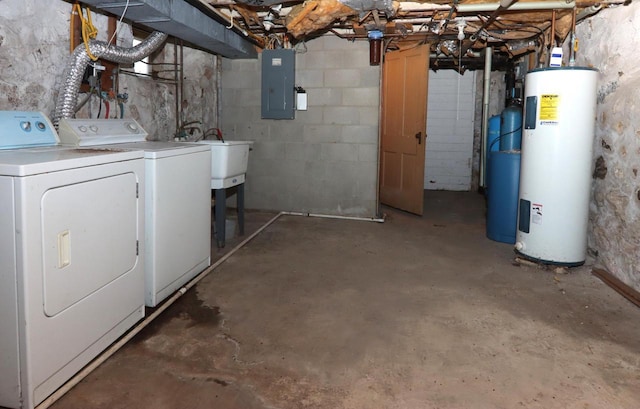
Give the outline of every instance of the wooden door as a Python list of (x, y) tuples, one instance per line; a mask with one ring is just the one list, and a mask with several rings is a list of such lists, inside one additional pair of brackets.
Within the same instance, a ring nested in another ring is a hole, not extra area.
[(383, 65), (382, 122), (380, 170), (380, 197), (381, 203), (422, 216), (423, 208), (426, 126), (429, 51), (429, 44), (414, 48), (386, 53)]

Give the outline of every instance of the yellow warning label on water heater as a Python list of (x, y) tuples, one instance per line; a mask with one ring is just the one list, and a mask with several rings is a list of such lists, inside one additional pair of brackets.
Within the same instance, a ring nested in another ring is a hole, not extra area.
[(560, 100), (560, 96), (556, 94), (541, 94), (540, 109), (540, 121), (558, 121), (558, 108)]

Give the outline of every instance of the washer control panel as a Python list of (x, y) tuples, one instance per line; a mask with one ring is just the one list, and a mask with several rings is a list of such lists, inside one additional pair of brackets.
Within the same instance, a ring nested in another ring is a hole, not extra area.
[(108, 144), (125, 143), (145, 141), (148, 134), (134, 119), (61, 119), (58, 130), (62, 145), (85, 146), (91, 146)]
[(20, 111), (0, 111), (0, 149), (13, 149), (26, 147), (45, 146), (53, 146), (58, 145), (59, 141), (58, 136), (51, 122), (42, 112)]

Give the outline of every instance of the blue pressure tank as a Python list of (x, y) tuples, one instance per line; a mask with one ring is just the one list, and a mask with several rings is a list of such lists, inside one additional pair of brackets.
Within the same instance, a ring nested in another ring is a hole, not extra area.
[[(489, 172), (489, 156), (491, 152), (499, 150), (499, 141), (501, 121), (501, 115), (495, 115), (490, 117), (488, 123), (488, 133), (486, 149), (484, 160), (485, 160), (486, 166), (487, 176)], [(489, 188), (489, 178), (487, 177), (485, 181), (485, 196)]]
[(518, 103), (513, 103), (504, 109), (501, 114), (500, 140), (499, 145), (499, 151), (521, 150), (522, 126), (522, 108)]
[(514, 244), (516, 240), (518, 209), (520, 166), (521, 151), (506, 151), (490, 152), (488, 166), (488, 185), (486, 234), (488, 238), (495, 241)]
[(499, 141), (497, 141), (500, 135), (501, 119), (501, 115), (495, 115), (489, 118), (488, 127), (487, 152), (487, 158), (490, 151), (499, 151)]

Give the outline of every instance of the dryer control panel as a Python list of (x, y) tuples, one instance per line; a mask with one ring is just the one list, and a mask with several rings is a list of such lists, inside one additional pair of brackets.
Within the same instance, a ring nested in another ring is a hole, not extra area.
[(28, 147), (45, 146), (53, 146), (58, 145), (59, 141), (58, 136), (51, 122), (42, 112), (20, 111), (0, 111), (0, 149), (12, 149)]
[(60, 119), (58, 131), (62, 145), (83, 146), (90, 146), (110, 144), (138, 142), (145, 141), (148, 134), (134, 119)]

